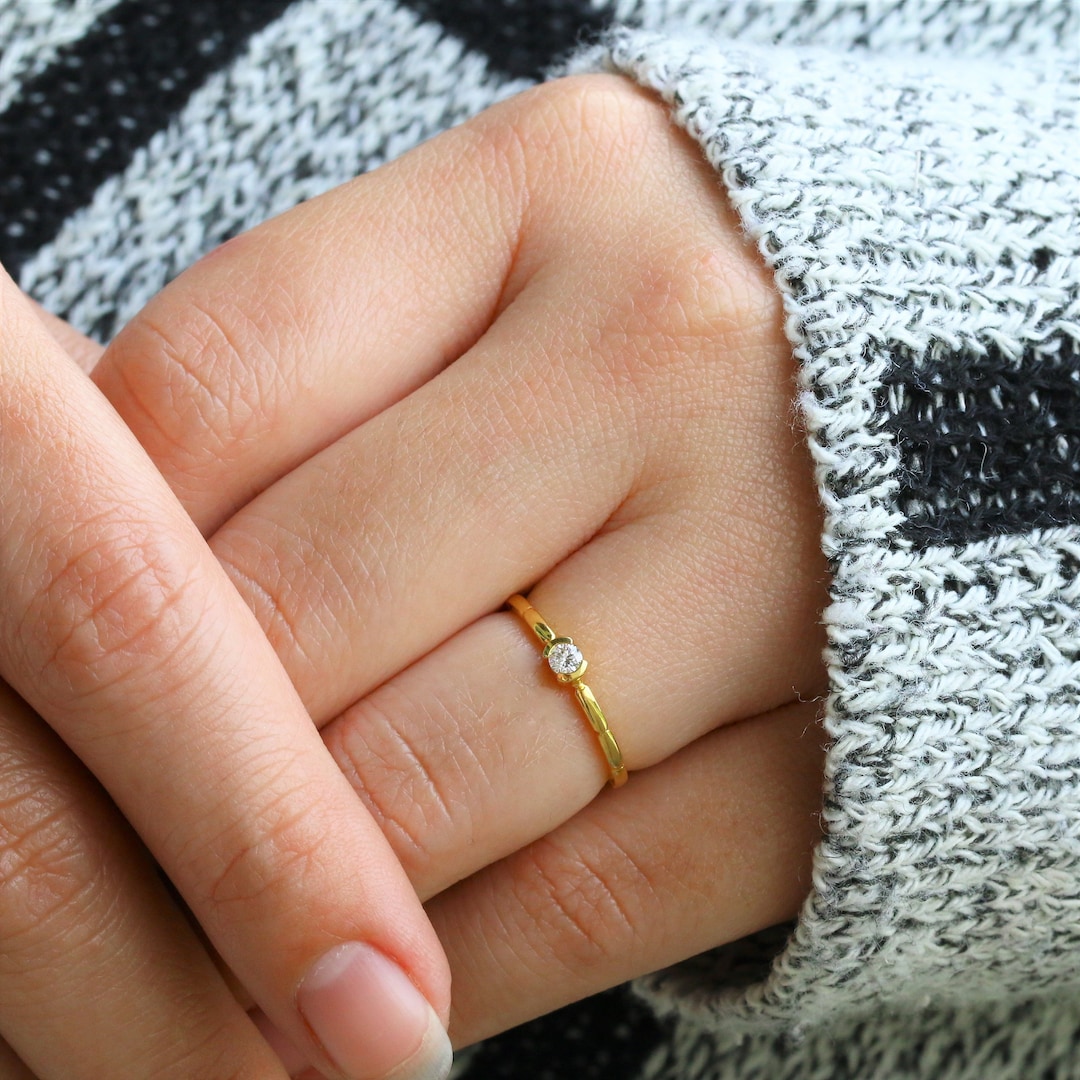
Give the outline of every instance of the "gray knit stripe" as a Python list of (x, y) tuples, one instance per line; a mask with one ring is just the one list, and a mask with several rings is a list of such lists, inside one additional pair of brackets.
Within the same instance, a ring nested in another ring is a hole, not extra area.
[(23, 265), (21, 287), (81, 329), (105, 341), (173, 276), (221, 241), (381, 163), (527, 85), (489, 73), (484, 59), (390, 0), (304, 0), (256, 36), (232, 66), (214, 75), (193, 95), (179, 117), (138, 152), (126, 171), (104, 182), (89, 205), (71, 217), (53, 240)]
[(72, 3), (62, 4), (40, 0), (8, 0), (0, 9), (0, 112), (4, 111), (18, 95), (23, 84), (44, 70), (64, 46), (80, 39), (98, 18), (117, 4), (120, 0), (76, 0)]
[[(824, 723), (833, 741), (827, 764), (824, 839), (817, 851), (813, 891), (790, 942), (760, 982), (724, 988), (722, 959), (670, 969), (640, 983), (657, 1006), (738, 1032), (779, 1024), (811, 1026), (876, 1005), (1039, 990), (1078, 980), (1080, 841), (1066, 827), (1080, 812), (1080, 744), (1074, 695), (1080, 682), (1080, 528), (1073, 526), (997, 537), (964, 546), (915, 548), (899, 535), (906, 514), (896, 499), (905, 463), (890, 430), (883, 379), (897, 349), (928, 364), (944, 350), (977, 355), (992, 345), (1020, 363), (1080, 337), (1077, 66), (1071, 59), (1032, 66), (838, 61), (826, 52), (703, 46), (699, 42), (624, 31), (579, 64), (624, 71), (661, 94), (722, 176), (747, 230), (774, 271), (788, 314), (787, 331), (802, 365), (802, 400), (827, 519), (824, 546), (833, 566), (833, 602), (826, 613), (832, 690)], [(1031, 260), (1038, 250), (1049, 260), (1041, 278)]]

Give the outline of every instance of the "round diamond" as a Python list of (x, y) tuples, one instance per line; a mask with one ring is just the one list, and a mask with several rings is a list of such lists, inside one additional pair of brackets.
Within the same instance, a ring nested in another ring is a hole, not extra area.
[(559, 675), (569, 675), (578, 669), (583, 661), (583, 656), (577, 646), (569, 642), (560, 642), (553, 646), (547, 656), (548, 663), (553, 672)]

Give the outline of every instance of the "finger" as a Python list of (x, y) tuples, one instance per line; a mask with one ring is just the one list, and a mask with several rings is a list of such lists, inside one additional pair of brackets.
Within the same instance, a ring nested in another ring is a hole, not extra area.
[(513, 173), (516, 158), (503, 147), (482, 144), (472, 126), (448, 132), (387, 165), (224, 244), (167, 286), (112, 342), (94, 376), (200, 527), (208, 534), (239, 505), (321, 447), (406, 394), (467, 349), (489, 323), (506, 287), (521, 206)]
[[(213, 538), (211, 546), (258, 617), (316, 721), (323, 721), (455, 632), (558, 564), (598, 532), (655, 510), (663, 480), (643, 474), (653, 435), (630, 423), (609, 423), (605, 412), (635, 408), (628, 393), (605, 408), (581, 403), (604, 393), (604, 374), (590, 363), (597, 351), (618, 346), (588, 344), (589, 327), (567, 326), (554, 317), (547, 296), (527, 290), (472, 351), (440, 376), (292, 472), (233, 517)], [(747, 417), (731, 416), (731, 439), (748, 432), (751, 450), (765, 449), (762, 432), (775, 432), (792, 462), (781, 483), (758, 482), (748, 500), (745, 474), (719, 478), (720, 464), (701, 470), (701, 483), (723, 487), (703, 508), (702, 517), (715, 529), (713, 546), (724, 551), (724, 539), (749, 524), (755, 531), (739, 545), (767, 550), (792, 530), (787, 508), (810, 487), (809, 467), (786, 420), (790, 385), (782, 380), (776, 394)], [(713, 566), (706, 588), (721, 574), (730, 594), (739, 584), (732, 566)], [(746, 589), (741, 603), (751, 607), (756, 598)], [(768, 417), (759, 432), (750, 427), (762, 414)], [(665, 454), (668, 464), (683, 471), (687, 466)]]
[(245, 1068), (260, 1068), (264, 1076), (282, 1075), (272, 1053), (236, 1002), (159, 884), (153, 864), (101, 790), (54, 735), (6, 687), (0, 686), (0, 1029), (8, 1043), (0, 1057), (0, 1076), (37, 1076), (44, 1080), (76, 1080), (107, 1075), (113, 1079), (232, 1077)]
[(616, 791), (607, 791), (563, 828), (433, 899), (427, 907), (451, 958), (455, 991), (450, 1034), (461, 1047), (585, 996), (793, 917), (810, 890), (811, 852), (818, 837), (823, 751), (813, 703), (796, 705), (715, 732)]
[[(721, 385), (742, 375), (735, 358), (701, 374), (700, 399), (716, 401), (713, 425), (723, 433), (710, 460), (698, 460), (665, 444), (670, 430), (691, 424), (695, 403), (679, 400), (681, 376), (666, 369), (636, 385), (612, 391), (604, 364), (632, 365), (624, 339), (591, 343), (592, 329), (554, 318), (546, 290), (529, 286), (468, 355), (399, 404), (347, 435), (266, 491), (216, 533), (210, 544), (262, 625), (317, 723), (326, 720), (460, 629), (563, 562), (593, 536), (620, 549), (655, 522), (671, 552), (655, 561), (644, 543), (637, 553), (658, 563), (657, 571), (624, 558), (618, 566), (672, 585), (689, 606), (677, 612), (685, 625), (712, 642), (692, 660), (712, 670), (716, 654), (730, 668), (733, 693), (758, 694), (764, 675), (739, 679), (738, 663), (772, 663), (780, 641), (795, 645), (768, 678), (788, 695), (820, 653), (820, 639), (804, 635), (821, 608), (819, 518), (807, 453), (789, 422), (791, 357), (779, 351), (755, 391), (740, 399)], [(665, 612), (655, 585), (635, 610), (614, 610), (607, 595), (566, 605), (566, 618), (621, 623), (625, 636), (611, 648), (623, 648), (646, 619)], [(570, 592), (594, 593), (606, 579), (615, 582), (607, 547), (599, 547), (591, 568), (576, 572)], [(650, 426), (610, 416), (638, 410), (640, 396), (673, 421)], [(779, 703), (775, 697), (757, 702), (754, 711)], [(781, 462), (777, 470), (762, 470), (761, 461)], [(671, 563), (678, 581), (660, 571)]]
[[(673, 129), (662, 105), (617, 75), (589, 75), (560, 80), (518, 95), (381, 168), (227, 242), (172, 282), (113, 340), (93, 376), (147, 450), (200, 528), (208, 535), (239, 506), (323, 446), (409, 393), (470, 348), (544, 261), (545, 244), (524, 249), (524, 232), (558, 234), (537, 206), (546, 190), (549, 204), (575, 202), (550, 182), (555, 164), (583, 190), (609, 196), (614, 179), (597, 167), (612, 160), (619, 162), (618, 184), (631, 192), (647, 176), (669, 172)], [(683, 158), (705, 176), (698, 151), (684, 138)], [(588, 137), (591, 132), (611, 133), (597, 152)]]
[(32, 298), (28, 297), (42, 323), (53, 338), (84, 372), (90, 373), (97, 364), (105, 348), (81, 333), (63, 319), (49, 311)]
[[(540, 644), (515, 613), (502, 612), (480, 619), (354, 704), (322, 731), (327, 747), (377, 820), (424, 899), (552, 830), (588, 803), (608, 778), (608, 765), (570, 687), (560, 684), (542, 657)], [(716, 573), (716, 534), (705, 525), (701, 534), (687, 535), (686, 523), (652, 519), (598, 537), (551, 572), (530, 598), (557, 633), (574, 638), (588, 663), (585, 680), (601, 705), (632, 775), (657, 763), (719, 725), (823, 692), (826, 681), (818, 616), (824, 598), (803, 583), (795, 553), (754, 590), (744, 576)]]
[[(315, 720), (321, 723), (505, 599), (538, 579), (595, 535), (673, 508), (691, 522), (699, 495), (715, 559), (703, 590), (720, 574), (729, 597), (738, 592), (744, 565), (794, 547), (817, 558), (820, 519), (809, 460), (791, 423), (794, 366), (774, 289), (720, 211), (715, 181), (696, 158), (685, 162), (686, 175), (667, 167), (704, 223), (688, 242), (685, 228), (665, 234), (634, 214), (646, 177), (613, 176), (608, 198), (627, 197), (626, 216), (611, 213), (628, 233), (651, 236), (649, 245), (626, 245), (628, 257), (612, 261), (597, 237), (550, 241), (570, 229), (568, 222), (545, 223), (542, 258), (523, 238), (520, 259), (542, 265), (479, 341), (453, 365), (289, 474), (232, 518), (212, 538), (213, 549), (258, 617)], [(764, 572), (754, 572), (737, 605), (753, 608)], [(532, 204), (530, 214), (558, 214)]]
[[(525, 287), (480, 341), (448, 370), (284, 478), (224, 525), (211, 544), (256, 614), (318, 722), (355, 697), (361, 700), (325, 732), (327, 743), (380, 822), (425, 897), (554, 828), (592, 798), (605, 776), (595, 743), (571, 695), (540, 667), (535, 646), (511, 616), (481, 617), (534, 579), (536, 604), (557, 629), (581, 641), (591, 665), (589, 681), (612, 722), (631, 770), (651, 765), (716, 725), (819, 692), (824, 683), (818, 617), (825, 600), (819, 514), (806, 447), (790, 421), (793, 363), (781, 331), (748, 342), (733, 328), (781, 321), (767, 281), (742, 277), (740, 256), (726, 257), (734, 231), (719, 227), (694, 246), (651, 251), (638, 266), (559, 262)], [(626, 290), (624, 280), (656, 281), (665, 265), (664, 291)], [(652, 335), (630, 333), (651, 307)], [(720, 433), (702, 448), (691, 441), (702, 430)]]
[(444, 960), (415, 895), (382, 836), (329, 757), (268, 644), (185, 514), (119, 419), (47, 335), (9, 278), (0, 284), (6, 344), (0, 388), (0, 413), (5, 419), (0, 465), (5, 521), (0, 541), (0, 672), (96, 774), (177, 886), (219, 951), (267, 1013), (332, 1075), (381, 1075), (405, 1057), (434, 1050), (438, 1024), (430, 1004), (445, 1012), (449, 992)]

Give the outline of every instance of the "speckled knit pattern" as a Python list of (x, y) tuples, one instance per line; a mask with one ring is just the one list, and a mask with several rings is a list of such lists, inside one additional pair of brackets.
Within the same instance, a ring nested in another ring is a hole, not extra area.
[(1080, 7), (1066, 0), (792, 0), (728, 0), (615, 0), (612, 9), (614, 21), (669, 34), (680, 25), (707, 32), (714, 41), (789, 47), (808, 46), (858, 53), (893, 54), (920, 53), (967, 58), (1058, 54), (1075, 55), (1080, 27)]
[[(0, 10), (0, 255), (31, 294), (103, 341), (178, 271), (225, 238), (385, 161), (532, 82), (588, 31), (628, 22), (571, 66), (620, 71), (661, 95), (704, 150), (783, 293), (790, 341), (802, 364), (802, 401), (827, 517), (825, 548), (833, 569), (825, 825), (810, 898), (795, 927), (775, 929), (638, 981), (637, 990), (674, 1029), (643, 1068), (643, 1080), (1021, 1080), (1080, 1077), (1080, 132), (1077, 124), (1080, 3), (991, 0), (537, 0), (186, 0), (78, 0), (72, 4), (14, 0)], [(632, 1061), (661, 1037), (640, 1022), (586, 1068), (581, 1050), (601, 1013), (587, 1004), (463, 1060), (456, 1075), (635, 1079)], [(172, 49), (151, 48), (155, 29), (187, 16), (202, 29)], [(99, 41), (113, 41), (117, 82), (107, 82)], [(44, 118), (39, 109), (83, 97), (87, 108)]]
[(643, 990), (659, 1007), (735, 1033), (780, 1024), (806, 1030), (898, 1005), (981, 1000), (1060, 989), (1080, 982), (1080, 704), (1080, 243), (1077, 55), (1045, 56), (1038, 65), (874, 59), (872, 65), (809, 49), (782, 52), (620, 32), (598, 60), (661, 92), (716, 168), (784, 294), (790, 338), (802, 363), (803, 404), (827, 515), (825, 547), (835, 574), (827, 623), (832, 690), (825, 721), (830, 736), (825, 809), (827, 836), (817, 852), (813, 891), (790, 941), (760, 980), (724, 989), (722, 956), (643, 980)]
[(683, 1019), (673, 1037), (658, 1047), (640, 1080), (1075, 1080), (1080, 1074), (1080, 1000), (1067, 997), (1060, 999), (1008, 999), (976, 1006), (939, 1006), (925, 1015), (881, 1010), (860, 1020), (838, 1016), (834, 1023), (795, 1034), (758, 1032), (736, 1034), (717, 1024), (708, 1028)]

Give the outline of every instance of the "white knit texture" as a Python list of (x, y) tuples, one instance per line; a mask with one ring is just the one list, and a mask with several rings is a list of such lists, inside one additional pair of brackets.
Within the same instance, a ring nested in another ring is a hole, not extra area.
[(924, 52), (941, 54), (951, 58), (1054, 53), (1074, 52), (1080, 31), (1080, 8), (1070, 0), (861, 0), (727, 0), (614, 0), (615, 20), (670, 34), (679, 25), (707, 31), (712, 40), (766, 45), (809, 46), (845, 51), (885, 53)]
[[(696, 40), (624, 32), (578, 64), (623, 70), (670, 101), (676, 119), (699, 141), (775, 276), (786, 305), (788, 334), (802, 365), (803, 404), (827, 519), (824, 546), (834, 571), (833, 602), (825, 616), (830, 638), (826, 836), (816, 855), (813, 891), (790, 942), (761, 982), (724, 987), (724, 964), (697, 963), (646, 979), (643, 986), (657, 1005), (731, 1032), (780, 1023), (808, 1027), (883, 1004), (992, 998), (1080, 982), (1080, 704), (1080, 583), (1080, 528), (1035, 529), (964, 545), (912, 546), (902, 530), (913, 507), (898, 500), (906, 464), (885, 415), (903, 389), (885, 386), (897, 350), (929, 363), (953, 349), (980, 356), (991, 346), (1020, 364), (1080, 341), (1080, 179), (1077, 175), (1077, 65), (1069, 58), (1024, 65), (844, 60), (824, 52), (705, 46)], [(1036, 251), (1049, 262), (1043, 273), (1031, 263)]]

